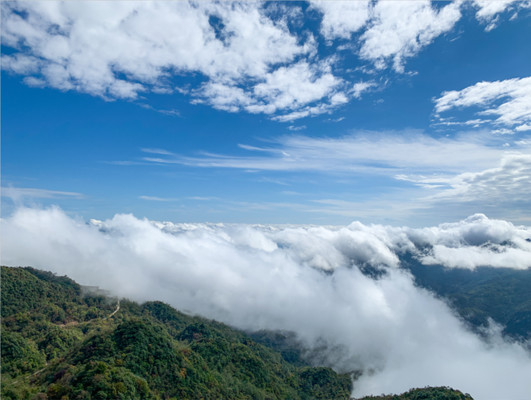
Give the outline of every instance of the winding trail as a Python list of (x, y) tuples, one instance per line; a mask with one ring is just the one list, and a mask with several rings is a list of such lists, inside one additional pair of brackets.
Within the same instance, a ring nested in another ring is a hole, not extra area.
[(115, 310), (107, 317), (110, 318), (113, 316), (119, 311), (120, 307), (120, 299), (118, 299), (117, 306)]
[(120, 307), (120, 299), (118, 299), (117, 306), (115, 310), (110, 314), (106, 317), (103, 319), (110, 319), (112, 317), (119, 311)]
[[(102, 319), (105, 320), (109, 319), (112, 317), (120, 310), (120, 300), (119, 298), (117, 303), (116, 308), (112, 313)], [(45, 361), (45, 367), (35, 372), (30, 374), (29, 377), (32, 377), (37, 375), (44, 371), (48, 366), (49, 365), (47, 361)], [(58, 325), (62, 328), (66, 327), (70, 325), (73, 325), (73, 323), (67, 323), (69, 324)], [(89, 323), (99, 318), (95, 318), (88, 321), (83, 322), (85, 323)], [(20, 380), (18, 379), (12, 381), (13, 384), (17, 384)], [(77, 321), (75, 324), (77, 325)]]

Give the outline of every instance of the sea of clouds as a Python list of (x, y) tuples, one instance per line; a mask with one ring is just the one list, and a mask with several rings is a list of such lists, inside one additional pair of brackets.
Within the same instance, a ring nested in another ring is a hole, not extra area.
[[(503, 339), (494, 325), (485, 340), (471, 332), (445, 303), (426, 290), (415, 286), (413, 277), (400, 267), (400, 255), (411, 253), (425, 265), (440, 264), (452, 268), (474, 268), (483, 265), (523, 269), (531, 267), (531, 229), (477, 214), (462, 221), (422, 229), (353, 223), (344, 227), (306, 226), (275, 226), (232, 224), (178, 224), (152, 221), (122, 214), (105, 221), (88, 221), (68, 215), (58, 208), (39, 209), (21, 208), (1, 221), (2, 265), (28, 265), (66, 275), (85, 285), (96, 285), (117, 295), (140, 301), (161, 300), (183, 311), (215, 319), (245, 330), (265, 329), (291, 331), (307, 349), (322, 349), (321, 361), (339, 371), (364, 371), (354, 385), (354, 396), (405, 391), (412, 387), (448, 385), (472, 394), (476, 400), (502, 399), (527, 400), (531, 391), (531, 355), (522, 345)], [(365, 265), (384, 271), (377, 279), (361, 272)]]

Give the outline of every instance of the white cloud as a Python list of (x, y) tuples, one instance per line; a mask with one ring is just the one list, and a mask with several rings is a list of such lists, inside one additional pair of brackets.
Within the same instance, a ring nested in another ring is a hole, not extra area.
[(198, 92), (198, 98), (193, 102), (197, 104), (204, 103), (209, 104), (215, 108), (226, 111), (235, 112), (252, 105), (253, 99), (248, 92), (232, 83), (214, 82), (206, 82)]
[[(2, 44), (15, 51), (2, 56), (2, 66), (5, 70), (25, 76), (26, 84), (37, 87), (48, 86), (66, 91), (73, 90), (108, 99), (140, 100), (142, 106), (146, 107), (144, 95), (151, 93), (189, 95), (191, 102), (207, 104), (215, 108), (231, 112), (263, 113), (278, 121), (285, 122), (330, 112), (375, 85), (369, 82), (348, 82), (338, 75), (343, 71), (337, 67), (338, 59), (321, 59), (318, 50), (318, 42), (313, 35), (320, 35), (329, 41), (340, 38), (352, 41), (352, 48), (359, 56), (381, 68), (391, 63), (396, 71), (403, 72), (406, 60), (416, 55), (436, 38), (451, 30), (461, 17), (461, 0), (439, 6), (427, 1), (340, 1), (313, 1), (309, 10), (318, 10), (321, 17), (320, 32), (298, 31), (290, 26), (305, 18), (302, 9), (296, 5), (270, 5), (258, 2), (195, 2), (190, 0), (177, 2), (2, 2)], [(493, 16), (513, 5), (510, 1), (484, 3), (477, 0), (478, 18), (493, 24)], [(180, 88), (174, 81), (192, 77), (198, 77), (195, 87)]]
[[(303, 136), (284, 136), (276, 139), (270, 147), (261, 147), (241, 145), (240, 147), (261, 154), (245, 156), (216, 155), (211, 154), (198, 157), (188, 157), (180, 155), (171, 155), (167, 157), (145, 157), (144, 161), (181, 164), (200, 167), (235, 168), (258, 170), (307, 171), (317, 171), (330, 173), (355, 171), (390, 174), (395, 175), (402, 171), (413, 171), (459, 173), (466, 170), (491, 167), (497, 163), (504, 151), (490, 143), (475, 136), (465, 136), (453, 138), (434, 138), (418, 132), (362, 132), (362, 133), (335, 138), (318, 138)], [(529, 144), (524, 143), (513, 145), (514, 150), (529, 149)]]
[(476, 13), (477, 18), (481, 20), (489, 20), (493, 18), (498, 13), (502, 12), (512, 4), (516, 2), (516, 0), (499, 0), (495, 1), (487, 0), (474, 0), (474, 5), (479, 9)]
[[(507, 252), (506, 262), (517, 267), (530, 267), (531, 244), (525, 240), (531, 235), (530, 228), (514, 226), (504, 221), (491, 220), (479, 215), (460, 222), (422, 229), (398, 228), (354, 223), (346, 227), (262, 226), (210, 224), (178, 224), (139, 220), (130, 215), (116, 215), (113, 219), (86, 224), (83, 220), (69, 217), (59, 210), (20, 209), (2, 222), (2, 262), (8, 265), (31, 265), (71, 276), (82, 284), (97, 285), (118, 295), (140, 300), (155, 299), (165, 301), (178, 308), (220, 320), (244, 329), (278, 329), (294, 331), (301, 342), (310, 348), (320, 346), (324, 362), (341, 370), (364, 370), (364, 375), (356, 382), (354, 396), (387, 392), (401, 392), (413, 387), (448, 385), (470, 393), (478, 400), (493, 398), (525, 398), (531, 388), (527, 378), (531, 373), (530, 355), (518, 344), (504, 342), (495, 332), (487, 344), (466, 329), (445, 303), (415, 285), (410, 275), (397, 269), (398, 252), (428, 244), (434, 247), (432, 256), (441, 261), (460, 264), (459, 260), (476, 260), (470, 254), (484, 251)], [(366, 262), (388, 272), (377, 281), (362, 274), (357, 266)], [(440, 252), (439, 248), (462, 249), (451, 254)], [(499, 246), (490, 250), (486, 244)]]
[(525, 130), (531, 121), (531, 77), (517, 78), (502, 81), (484, 82), (480, 82), (459, 91), (454, 90), (441, 93), (441, 97), (435, 99), (435, 112), (440, 113), (447, 112), (455, 108), (480, 107), (481, 111), (478, 113), (484, 117), (493, 116), (498, 118), (491, 120), (494, 124), (510, 127), (514, 127), (515, 130)]
[(406, 59), (415, 56), (422, 48), (427, 46), (437, 37), (451, 30), (461, 17), (460, 7), (463, 1), (456, 1), (439, 8), (435, 6), (428, 0), (422, 1), (379, 1), (374, 3), (366, 1), (312, 1), (312, 8), (319, 10), (323, 15), (321, 23), (321, 34), (329, 41), (340, 38), (349, 39), (353, 33), (360, 32), (359, 45), (359, 54), (362, 59), (373, 61), (377, 69), (384, 68), (388, 62), (392, 62), (393, 68), (399, 72), (403, 72)]
[(281, 122), (292, 122), (298, 119), (309, 116), (314, 116), (332, 112), (336, 106), (346, 103), (349, 100), (345, 93), (341, 92), (337, 92), (330, 97), (330, 103), (320, 103), (316, 105), (310, 106), (303, 106), (300, 110), (291, 112), (291, 113), (276, 116), (271, 119)]
[(330, 95), (333, 90), (340, 82), (335, 76), (330, 73), (330, 68), (326, 65), (318, 76), (308, 62), (302, 62), (286, 68), (284, 67), (279, 68), (267, 76), (265, 82), (259, 84), (254, 87), (255, 94), (261, 98), (265, 98), (265, 103), (274, 105), (277, 108), (281, 109), (300, 104), (306, 104), (323, 98)]
[(318, 63), (318, 69), (307, 62), (298, 62), (295, 58), (315, 51), (311, 36), (303, 42), (290, 33), (284, 20), (275, 21), (265, 16), (259, 3), (169, 2), (3, 2), (2, 7), (2, 30), (3, 44), (18, 50), (14, 55), (3, 57), (3, 68), (18, 74), (31, 74), (27, 83), (34, 85), (46, 85), (63, 90), (76, 90), (105, 98), (137, 99), (143, 92), (170, 93), (174, 91), (169, 79), (172, 75), (200, 73), (206, 80), (200, 90), (193, 91), (197, 101), (205, 102), (217, 108), (230, 111), (242, 110), (270, 113), (280, 110), (292, 111), (314, 101), (323, 101), (331, 106), (335, 104), (329, 99), (336, 94), (336, 87), (340, 81), (328, 70), (323, 70), (327, 62)]
[(34, 188), (24, 188), (8, 186), (9, 187), (1, 187), (1, 193), (2, 197), (7, 197), (17, 202), (26, 198), (33, 199), (41, 198), (51, 199), (64, 197), (77, 198), (82, 198), (85, 196), (83, 194), (75, 192), (60, 191), (44, 189)]
[[(331, 216), (341, 223), (349, 218), (390, 223), (434, 223), (450, 218), (460, 218), (478, 212), (526, 223), (530, 221), (527, 211), (531, 205), (529, 156), (531, 147), (530, 141), (510, 141), (511, 137), (492, 136), (481, 134), (464, 134), (460, 136), (435, 138), (418, 132), (392, 132), (364, 132), (336, 138), (291, 135), (267, 140), (267, 145), (261, 146), (239, 145), (240, 149), (247, 150), (248, 155), (240, 155), (203, 153), (197, 156), (175, 154), (145, 155), (141, 160), (146, 163), (171, 164), (203, 168), (228, 168), (261, 173), (260, 177), (270, 177), (280, 171), (291, 174), (292, 178), (300, 179), (299, 173), (317, 174), (319, 183), (325, 175), (330, 183), (339, 187), (341, 195), (323, 192), (320, 186), (310, 182), (314, 194), (306, 194), (306, 204), (297, 205), (296, 209), (307, 216)], [(358, 192), (359, 179), (374, 179), (370, 192)]]
[(524, 131), (530, 131), (531, 129), (531, 124), (526, 124), (528, 123), (515, 127), (515, 131), (519, 132)]
[(290, 125), (289, 127), (288, 125), (288, 130), (293, 131), (298, 131), (306, 129), (307, 127), (304, 125), (294, 126), (296, 125)]
[(524, 153), (507, 152), (501, 156), (497, 166), (477, 171), (471, 171), (453, 175), (400, 175), (396, 178), (414, 183), (423, 189), (422, 193), (417, 193), (416, 198), (419, 208), (423, 208), (437, 212), (441, 210), (460, 210), (460, 214), (480, 210), (491, 215), (502, 216), (516, 220), (530, 222), (528, 211), (531, 206), (531, 157), (528, 152)]
[(419, 229), (405, 229), (409, 238), (417, 247), (427, 244), (431, 246), (431, 250), (420, 258), (424, 264), (440, 264), (452, 268), (466, 268), (473, 269), (479, 266), (505, 267), (525, 269), (530, 267), (531, 262), (529, 256), (531, 249), (530, 237), (531, 229), (523, 226), (517, 227), (510, 223), (502, 220), (492, 220), (481, 214), (476, 214), (460, 222), (442, 224), (436, 227)]
[(339, 38), (344, 39), (349, 39), (352, 33), (358, 31), (365, 25), (369, 18), (369, 1), (346, 0), (340, 1), (312, 0), (311, 6), (320, 11), (323, 15), (320, 30), (325, 39), (330, 40)]
[(138, 197), (143, 200), (161, 202), (172, 202), (177, 200), (179, 199), (173, 198), (165, 198), (154, 196), (153, 196), (142, 195)]
[(352, 91), (353, 97), (358, 99), (361, 98), (362, 94), (365, 92), (369, 91), (378, 85), (374, 82), (358, 82), (353, 85)]
[(12, 56), (10, 55), (2, 55), (2, 68), (12, 71), (19, 74), (30, 74), (39, 71), (40, 63), (38, 58), (32, 56), (28, 56), (20, 54), (16, 54)]
[[(343, 82), (332, 74), (330, 66), (327, 62), (311, 65), (306, 60), (285, 67), (280, 67), (267, 74), (252, 87), (240, 86), (235, 81), (219, 82), (207, 82), (196, 93), (198, 97), (195, 103), (207, 103), (216, 108), (231, 112), (236, 112), (243, 109), (251, 113), (261, 113), (270, 114), (288, 110), (297, 110), (274, 118), (283, 121), (291, 121), (309, 115), (315, 115), (327, 112), (334, 107), (348, 101), (347, 95), (339, 89)], [(319, 106), (307, 106), (309, 104), (319, 102)]]
[(388, 61), (392, 61), (395, 70), (403, 73), (405, 59), (416, 55), (422, 48), (427, 46), (437, 37), (451, 30), (461, 17), (460, 8), (461, 1), (456, 1), (446, 5), (438, 10), (428, 1), (379, 1), (371, 11), (371, 20), (367, 29), (361, 36), (361, 42), (360, 57), (375, 62), (377, 67), (383, 67)]
[(527, 200), (531, 198), (531, 159), (531, 154), (511, 154), (502, 158), (500, 166), (480, 172), (463, 174), (456, 177), (455, 181), (459, 182), (456, 187), (460, 197), (472, 200), (476, 200), (482, 198), (488, 198), (494, 201), (502, 201), (510, 194), (512, 200)]
[(495, 1), (489, 0), (474, 0), (474, 4), (478, 9), (476, 13), (476, 18), (481, 22), (486, 24), (485, 30), (489, 31), (495, 28), (499, 22), (498, 14), (499, 14), (509, 9), (520, 8), (531, 8), (531, 2), (527, 1), (507, 0), (499, 0)]
[(482, 199), (488, 199), (493, 202), (503, 202), (510, 197), (511, 201), (518, 200), (526, 200), (531, 198), (531, 184), (531, 154), (509, 153), (503, 155), (498, 166), (477, 172), (467, 172), (451, 177), (436, 177), (408, 176), (402, 175), (397, 178), (434, 187), (450, 187), (434, 196), (433, 199), (452, 198), (458, 198), (462, 201), (476, 201)]

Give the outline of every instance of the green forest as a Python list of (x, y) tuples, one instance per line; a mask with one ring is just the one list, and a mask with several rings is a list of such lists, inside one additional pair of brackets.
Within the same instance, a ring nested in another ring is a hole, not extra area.
[(460, 391), (445, 387), (425, 387), (427, 388), (412, 389), (407, 392), (400, 395), (391, 395), (371, 396), (365, 397), (357, 400), (474, 400), (469, 394), (464, 394)]
[[(340, 399), (349, 399), (352, 388), (352, 376), (338, 373), (329, 368), (310, 366), (300, 356), (298, 349), (278, 348), (274, 333), (263, 332), (252, 336), (217, 322), (186, 315), (161, 302), (147, 302), (142, 304), (106, 296), (97, 291), (90, 291), (68, 278), (30, 268), (2, 267), (2, 304), (1, 345), (2, 399), (43, 399), (55, 400), (84, 399)], [(369, 397), (364, 399), (472, 399), (468, 396), (448, 388), (425, 388), (413, 390), (400, 396)]]

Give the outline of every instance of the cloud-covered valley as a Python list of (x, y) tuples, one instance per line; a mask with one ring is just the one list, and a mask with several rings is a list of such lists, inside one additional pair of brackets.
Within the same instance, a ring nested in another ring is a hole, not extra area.
[[(180, 224), (150, 221), (123, 214), (104, 221), (87, 221), (68, 215), (58, 208), (41, 209), (22, 208), (2, 221), (2, 265), (29, 265), (69, 276), (84, 285), (96, 285), (118, 295), (141, 301), (151, 299), (162, 300), (181, 310), (219, 320), (245, 330), (273, 329), (295, 332), (299, 341), (308, 349), (325, 349), (320, 361), (342, 371), (364, 371), (354, 385), (354, 395), (404, 391), (414, 386), (448, 385), (470, 393), (477, 399), (524, 399), (530, 393), (531, 357), (522, 345), (502, 338), (495, 325), (483, 340), (470, 331), (447, 304), (428, 291), (418, 287), (410, 273), (400, 267), (401, 256), (409, 253), (428, 268), (432, 264), (471, 269), (485, 265), (523, 269), (531, 268), (531, 228), (476, 214), (462, 221), (422, 229), (353, 223), (345, 227), (200, 224)], [(366, 266), (383, 272), (377, 279), (363, 272)]]

